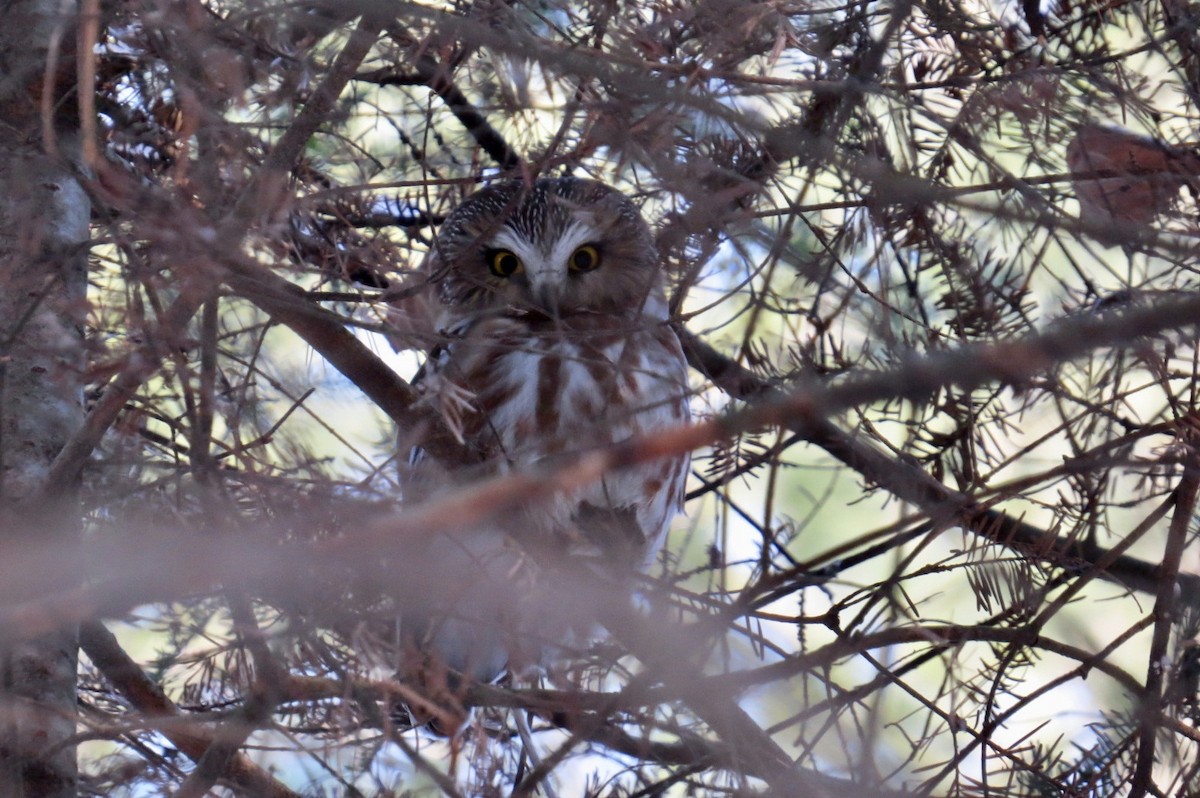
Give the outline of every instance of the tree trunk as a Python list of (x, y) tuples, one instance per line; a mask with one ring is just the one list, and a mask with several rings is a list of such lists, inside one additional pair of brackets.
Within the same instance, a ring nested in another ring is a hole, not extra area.
[[(60, 0), (0, 1), (0, 548), (53, 547), (54, 572), (37, 575), (44, 591), (54, 591), (73, 581), (73, 543), (79, 535), (79, 510), (72, 485), (46, 491), (47, 467), (82, 418), (83, 345), (82, 322), (86, 307), (86, 261), (90, 203), (78, 180), (75, 95), (63, 89), (73, 84), (76, 7)], [(17, 645), (0, 640), (0, 794), (7, 796), (73, 796), (76, 790), (75, 750), (70, 741), (75, 729), (77, 645), (75, 629), (64, 629), (47, 637)]]

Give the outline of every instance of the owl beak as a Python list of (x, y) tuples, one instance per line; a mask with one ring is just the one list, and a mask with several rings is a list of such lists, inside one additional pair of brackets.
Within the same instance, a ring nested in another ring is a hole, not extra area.
[(562, 293), (562, 276), (559, 270), (553, 269), (547, 265), (541, 265), (541, 267), (531, 271), (530, 278), (530, 287), (532, 296), (539, 309), (552, 317), (557, 317)]

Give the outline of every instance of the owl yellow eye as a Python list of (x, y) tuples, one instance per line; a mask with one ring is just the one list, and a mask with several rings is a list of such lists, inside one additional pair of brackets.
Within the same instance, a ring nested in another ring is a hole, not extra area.
[(596, 246), (589, 244), (578, 247), (571, 256), (569, 262), (569, 267), (571, 271), (578, 272), (586, 272), (596, 269), (600, 264), (600, 253)]
[(509, 250), (500, 249), (488, 252), (489, 268), (494, 275), (507, 278), (517, 274), (523, 271), (523, 264), (519, 257)]

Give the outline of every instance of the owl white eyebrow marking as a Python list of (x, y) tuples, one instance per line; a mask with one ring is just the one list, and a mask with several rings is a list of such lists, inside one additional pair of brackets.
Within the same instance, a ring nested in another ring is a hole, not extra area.
[(505, 226), (490, 240), (489, 247), (509, 250), (518, 256), (524, 265), (527, 273), (542, 271), (540, 266), (546, 255), (531, 241), (518, 230)]
[(586, 224), (580, 220), (573, 220), (551, 244), (550, 250), (547, 254), (549, 262), (555, 265), (555, 267), (561, 266), (565, 268), (571, 256), (578, 247), (584, 244), (595, 242), (603, 231), (598, 230), (592, 225)]

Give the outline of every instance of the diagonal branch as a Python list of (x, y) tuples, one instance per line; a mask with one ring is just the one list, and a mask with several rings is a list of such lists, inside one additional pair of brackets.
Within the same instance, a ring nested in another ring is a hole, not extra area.
[(392, 69), (382, 69), (358, 75), (357, 79), (383, 86), (403, 86), (422, 84), (427, 86), (442, 99), (448, 109), (480, 147), (487, 154), (505, 171), (516, 171), (522, 166), (522, 159), (503, 137), (490, 123), (487, 118), (466, 96), (452, 79), (449, 68), (440, 63), (427, 53), (417, 58), (414, 72), (401, 74)]
[[(176, 706), (124, 651), (112, 633), (98, 621), (83, 623), (80, 629), (80, 645), (89, 658), (123, 697), (137, 710), (147, 717), (157, 719), (180, 718), (181, 714)], [(297, 794), (275, 779), (240, 753), (234, 752), (224, 762), (224, 772), (230, 780), (253, 795), (269, 798), (300, 798)], [(198, 764), (209, 751), (219, 747), (219, 742), (212, 735), (193, 730), (183, 730), (167, 723), (159, 730), (178, 749)]]
[(1195, 449), (1189, 445), (1182, 477), (1174, 495), (1174, 506), (1153, 614), (1154, 626), (1148, 657), (1145, 685), (1141, 699), (1137, 755), (1134, 773), (1131, 779), (1130, 798), (1141, 798), (1149, 791), (1157, 792), (1152, 783), (1157, 737), (1161, 729), (1161, 708), (1171, 635), (1179, 613), (1176, 581), (1200, 492), (1200, 457)]
[(226, 241), (239, 242), (247, 231), (250, 223), (264, 209), (273, 210), (278, 206), (291, 169), (320, 125), (326, 122), (343, 90), (375, 43), (383, 22), (372, 14), (362, 18), (325, 77), (313, 92), (308, 101), (267, 155), (255, 177), (243, 192), (228, 217), (233, 229), (224, 232)]
[[(210, 276), (200, 272), (183, 281), (181, 294), (159, 321), (157, 331), (140, 350), (131, 354), (125, 368), (112, 380), (84, 422), (58, 454), (42, 487), (43, 496), (54, 496), (72, 484), (99, 441), (146, 379), (153, 375), (162, 356), (162, 341), (176, 341), (212, 288)], [(265, 196), (277, 193), (285, 180), (287, 172), (317, 128), (328, 116), (341, 92), (374, 43), (380, 24), (364, 18), (311, 98), (266, 157), (259, 172), (241, 196), (221, 237), (227, 241), (240, 242), (249, 230), (256, 210)], [(103, 164), (96, 165), (101, 175), (90, 188), (104, 200), (103, 205), (121, 207), (151, 228), (165, 231), (163, 244), (177, 251), (210, 252), (213, 232), (208, 221), (186, 203), (175, 202), (141, 188), (133, 178)], [(398, 385), (395, 380), (383, 377), (368, 362), (359, 369), (377, 377), (367, 392), (387, 412), (391, 395), (403, 395), (407, 385)], [(339, 325), (342, 335), (326, 332), (352, 360), (356, 354), (354, 337)], [(278, 283), (267, 286), (282, 294), (298, 290), (278, 277)], [(224, 251), (239, 252), (242, 247), (233, 242)]]
[[(921, 508), (935, 524), (958, 524), (994, 542), (1014, 547), (1056, 564), (1083, 563), (1093, 564), (1106, 558), (1108, 552), (1070, 538), (1055, 535), (1039, 527), (995, 509), (985, 508), (970, 496), (944, 485), (916, 466), (894, 458), (862, 440), (848, 434), (827, 418), (810, 417), (781, 420), (784, 425), (801, 434), (805, 440), (820, 447), (864, 477), (865, 481)], [(734, 398), (753, 401), (766, 397), (784, 397), (785, 392), (732, 360), (692, 333), (681, 331), (689, 363)], [(1158, 565), (1124, 555), (1115, 558), (1103, 574), (1106, 579), (1143, 592), (1157, 593), (1161, 575)], [(925, 385), (926, 392), (951, 383), (965, 384), (949, 377), (955, 372), (945, 371), (940, 379), (932, 373), (939, 368), (928, 364), (921, 369), (939, 385)], [(916, 385), (906, 374), (897, 371), (894, 382), (897, 388), (892, 395), (917, 394)], [(971, 359), (973, 346), (955, 356), (943, 368), (953, 369)], [(1155, 310), (1142, 311), (1142, 319), (1128, 322), (1131, 326), (1153, 321)], [(1200, 579), (1186, 573), (1178, 578), (1200, 585)], [(1068, 327), (1057, 332), (1061, 337), (1073, 337)], [(1180, 316), (1179, 327), (1193, 322), (1184, 316)], [(876, 399), (892, 398), (881, 392)], [(1033, 376), (1037, 371), (1031, 368), (1025, 376)], [(1200, 309), (1200, 299), (1190, 301)], [(1138, 335), (1131, 329), (1128, 340)]]

